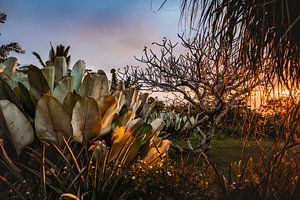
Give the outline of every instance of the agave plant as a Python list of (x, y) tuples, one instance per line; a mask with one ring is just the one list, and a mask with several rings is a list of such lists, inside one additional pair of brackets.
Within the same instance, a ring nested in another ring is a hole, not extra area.
[[(81, 175), (83, 169), (87, 170), (89, 176), (99, 172), (88, 170), (91, 167), (110, 165), (117, 166), (129, 166), (137, 160), (144, 160), (147, 164), (161, 163), (170, 145), (170, 141), (161, 139), (158, 135), (164, 125), (163, 119), (157, 119), (149, 124), (139, 116), (147, 116), (142, 113), (149, 113), (151, 105), (144, 109), (142, 103), (147, 100), (147, 95), (141, 95), (139, 91), (133, 88), (122, 91), (117, 91), (112, 94), (109, 93), (109, 86), (106, 74), (101, 69), (96, 73), (86, 73), (84, 61), (77, 61), (69, 74), (68, 72), (65, 57), (56, 57), (54, 62), (41, 69), (30, 65), (26, 74), (15, 70), (17, 59), (9, 58), (4, 65), (4, 70), (0, 75), (0, 88), (1, 92), (0, 99), (0, 122), (1, 128), (0, 137), (4, 142), (3, 155), (1, 159), (6, 166), (12, 166), (16, 169), (22, 168), (42, 178), (42, 193), (45, 193), (46, 188), (51, 188), (57, 194), (68, 191), (63, 189), (70, 182), (59, 183), (62, 187), (56, 190), (45, 174), (47, 169), (58, 176), (62, 172), (63, 165), (70, 165), (70, 156), (75, 163), (68, 169), (72, 171), (75, 165)], [(31, 155), (33, 160), (38, 160), (43, 167), (40, 171), (25, 164), (21, 164), (9, 158), (12, 150), (17, 156), (21, 154), (24, 149)], [(86, 180), (71, 175), (66, 177), (55, 177), (56, 181), (64, 179), (69, 180), (73, 178), (75, 182)], [(61, 166), (58, 170), (53, 164), (54, 160), (50, 157), (55, 155), (61, 156), (57, 164)], [(47, 158), (45, 154), (48, 145), (52, 145), (51, 155)], [(95, 159), (97, 164), (90, 164), (90, 157)], [(108, 147), (103, 149), (103, 145)], [(35, 141), (35, 145), (31, 145)], [(80, 157), (81, 161), (77, 161)], [(43, 159), (36, 159), (38, 157)]]

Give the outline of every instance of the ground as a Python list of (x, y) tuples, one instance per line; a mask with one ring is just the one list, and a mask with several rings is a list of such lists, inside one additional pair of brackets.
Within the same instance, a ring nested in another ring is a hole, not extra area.
[[(272, 141), (261, 141), (258, 143), (257, 141), (251, 140), (245, 143), (243, 139), (234, 139), (228, 138), (226, 139), (214, 139), (212, 142), (211, 147), (206, 153), (209, 159), (215, 163), (218, 170), (224, 173), (226, 173), (228, 169), (229, 164), (232, 162), (237, 162), (242, 158), (244, 161), (251, 156), (256, 160), (262, 148), (266, 151), (270, 149), (272, 145)], [(177, 144), (179, 144), (182, 146), (186, 145), (184, 141), (180, 140), (181, 141), (173, 141)], [(175, 159), (179, 158), (173, 154), (175, 152), (170, 152), (170, 157)], [(191, 143), (197, 143), (195, 141)]]

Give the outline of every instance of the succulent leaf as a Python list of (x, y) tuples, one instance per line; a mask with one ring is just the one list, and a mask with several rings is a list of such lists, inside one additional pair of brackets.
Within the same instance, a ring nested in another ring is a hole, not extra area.
[(74, 87), (75, 91), (79, 91), (78, 90), (81, 84), (82, 80), (83, 79), (86, 67), (85, 62), (82, 60), (80, 60), (76, 62), (73, 67), (71, 72), (71, 76), (75, 77), (74, 78)]
[(41, 69), (44, 76), (47, 81), (49, 87), (51, 92), (53, 92), (54, 88), (55, 74), (55, 68), (52, 64), (52, 66), (47, 66)]
[(124, 126), (118, 127), (120, 126), (117, 126), (113, 134), (112, 138), (113, 140), (113, 144), (111, 148), (111, 152), (110, 156), (109, 161), (110, 162), (119, 158), (124, 158), (124, 154), (127, 148), (131, 148), (129, 146), (133, 139), (132, 134), (130, 129), (126, 129)]
[(110, 132), (112, 122), (116, 112), (117, 106), (117, 101), (116, 97), (109, 95), (102, 97), (99, 103), (99, 107), (102, 119), (101, 124), (102, 122), (102, 134), (106, 134), (109, 130)]
[(28, 118), (26, 118), (24, 114), (18, 109), (16, 105), (7, 100), (0, 100), (1, 118), (1, 132), (0, 136), (4, 134), (9, 134), (8, 137), (9, 138), (17, 153), (19, 154), (24, 147), (32, 143), (34, 139), (34, 133), (33, 128)]
[(88, 142), (95, 138), (99, 136), (101, 132), (101, 117), (99, 108), (97, 103), (93, 98), (89, 97), (84, 97), (80, 99), (79, 99), (75, 105), (73, 110), (72, 119), (71, 121), (75, 138), (76, 141), (81, 143), (84, 142)]
[(18, 99), (19, 104), (20, 104), (23, 109), (25, 113), (33, 119), (35, 115), (36, 104), (35, 103), (28, 89), (20, 82), (18, 82), (18, 87), (15, 88), (14, 91)]
[(68, 74), (68, 69), (67, 65), (66, 58), (62, 56), (57, 56), (59, 57), (56, 57), (54, 62), (55, 70), (55, 84), (65, 76), (69, 75)]
[(162, 139), (160, 146), (156, 146), (158, 145), (154, 143), (152, 143), (152, 146), (143, 160), (146, 164), (157, 165), (161, 162), (166, 155), (172, 142), (170, 140), (166, 139), (164, 139), (163, 141)]
[(64, 99), (68, 93), (72, 92), (74, 87), (74, 80), (72, 76), (65, 76), (64, 78), (59, 81), (58, 82), (53, 92), (53, 96), (58, 99), (62, 104), (64, 100)]
[(18, 63), (17, 58), (13, 57), (10, 57), (6, 59), (3, 63), (3, 65), (5, 65), (4, 73), (5, 73), (10, 76), (16, 71), (17, 63), (17, 61)]
[(33, 97), (38, 101), (41, 96), (46, 93), (49, 93), (50, 91), (47, 81), (44, 76), (41, 70), (38, 68), (32, 65), (29, 68), (28, 73), (28, 77), (30, 86), (30, 90)]
[(92, 74), (88, 74), (85, 76), (83, 81), (78, 90), (78, 92), (81, 96), (86, 97), (92, 97), (97, 100), (102, 96), (108, 95), (109, 93), (109, 89), (108, 80), (105, 74), (101, 74), (101, 75), (93, 73)]
[(70, 116), (72, 116), (73, 109), (78, 100), (82, 97), (81, 96), (74, 92), (71, 92), (67, 94), (64, 99), (63, 103), (66, 109)]
[(72, 136), (73, 131), (72, 129), (70, 117), (64, 107), (57, 99), (50, 95), (46, 94), (46, 95), (42, 96), (38, 102), (37, 105), (35, 117), (35, 127), (36, 133), (39, 139), (43, 142), (52, 142), (60, 144), (63, 144), (63, 137), (67, 138)]
[(8, 100), (16, 105), (18, 104), (17, 102), (17, 98), (14, 92), (11, 88), (6, 82), (1, 79), (0, 80), (0, 100)]

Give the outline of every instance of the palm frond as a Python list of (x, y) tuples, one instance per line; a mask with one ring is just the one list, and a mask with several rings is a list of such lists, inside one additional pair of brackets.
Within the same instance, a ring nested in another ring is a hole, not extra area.
[(50, 41), (51, 48), (49, 52), (49, 60), (53, 62), (54, 62), (55, 58), (59, 56), (65, 57), (66, 58), (67, 66), (70, 66), (71, 57), (69, 54), (68, 56), (69, 52), (70, 46), (65, 47), (65, 46), (61, 44), (57, 46), (56, 47), (56, 52), (54, 49), (51, 42)]
[(36, 52), (32, 52), (33, 55), (39, 60), (40, 64), (44, 67), (46, 67), (46, 66), (40, 55)]
[(16, 52), (14, 53), (24, 54), (25, 52), (19, 44), (15, 42), (13, 42), (8, 44), (2, 45), (0, 47), (0, 59), (2, 59), (2, 60), (7, 58), (10, 52)]
[(297, 85), (300, 80), (300, 61), (299, 57), (300, 49), (300, 3), (296, 0), (256, 0), (252, 1), (244, 0), (205, 0), (201, 1), (189, 0), (181, 0), (181, 19), (192, 30), (196, 30), (197, 34), (208, 35), (216, 39), (220, 45), (237, 41), (240, 45), (239, 49), (240, 53), (239, 58), (244, 65), (252, 69), (254, 73), (263, 73), (266, 79), (274, 80), (274, 77), (285, 84)]
[(0, 12), (0, 23), (5, 23), (7, 16), (5, 13)]
[(56, 56), (56, 55), (55, 51), (51, 42), (50, 41), (51, 50), (50, 48), (49, 55), (49, 59), (50, 61), (54, 61), (54, 60)]

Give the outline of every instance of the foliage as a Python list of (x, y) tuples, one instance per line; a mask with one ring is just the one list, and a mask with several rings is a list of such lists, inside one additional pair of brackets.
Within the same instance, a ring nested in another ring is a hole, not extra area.
[(116, 70), (115, 69), (111, 69), (112, 78), (111, 79), (111, 84), (110, 88), (111, 92), (113, 92), (117, 90), (118, 86), (118, 81), (116, 73)]
[(177, 44), (174, 44), (170, 41), (164, 38), (162, 43), (152, 43), (161, 49), (159, 53), (145, 47), (143, 56), (137, 60), (146, 65), (146, 68), (138, 67), (125, 68), (120, 74), (124, 75), (124, 79), (131, 77), (132, 83), (143, 89), (147, 89), (152, 91), (169, 92), (174, 95), (174, 102), (182, 105), (188, 103), (190, 107), (186, 115), (189, 121), (193, 121), (183, 130), (187, 138), (195, 131), (203, 137), (203, 141), (195, 148), (189, 145), (191, 151), (197, 151), (201, 148), (208, 146), (211, 139), (215, 132), (217, 126), (227, 113), (231, 109), (247, 98), (250, 91), (261, 83), (260, 79), (255, 78), (250, 70), (243, 65), (241, 60), (237, 59), (239, 53), (236, 49), (239, 44), (235, 42), (224, 44), (221, 46), (212, 38), (199, 35), (191, 39), (186, 39), (182, 36), (180, 36), (182, 47), (185, 49), (178, 55), (175, 54)]
[(69, 54), (70, 46), (65, 47), (65, 46), (61, 44), (57, 46), (55, 51), (54, 48), (51, 42), (50, 41), (50, 45), (51, 47), (49, 53), (49, 57), (47, 61), (45, 63), (42, 59), (40, 55), (36, 52), (32, 52), (32, 53), (39, 61), (42, 66), (45, 67), (48, 65), (53, 65), (55, 61), (56, 57), (64, 57), (66, 61), (67, 66), (69, 67), (70, 65), (71, 60), (71, 56)]
[[(9, 55), (10, 52), (13, 52), (21, 54), (25, 53), (25, 52), (17, 42), (12, 42), (8, 44), (2, 44), (0, 47), (0, 63), (1, 63), (6, 60)], [(4, 13), (0, 12), (0, 23), (5, 23), (6, 19), (7, 19), (7, 15)]]
[[(296, 154), (288, 152), (282, 151), (283, 152), (271, 153), (260, 157), (258, 161), (254, 164), (253, 159), (249, 158), (243, 166), (241, 161), (232, 163), (229, 168), (228, 175), (222, 175), (218, 173), (216, 175), (219, 187), (222, 192), (219, 193), (222, 199), (295, 199), (299, 198), (299, 189), (300, 185), (298, 175), (299, 169), (298, 165), (299, 161), (299, 153)], [(295, 149), (300, 147), (298, 145)]]
[(181, 0), (181, 8), (182, 18), (191, 28), (196, 30), (203, 35), (208, 35), (214, 38), (222, 46), (232, 42), (236, 42), (241, 45), (236, 47), (239, 53), (237, 57), (243, 64), (246, 68), (250, 68), (256, 74), (273, 84), (274, 78), (278, 78), (280, 82), (288, 87), (297, 86), (299, 82), (299, 35), (300, 17), (299, 12), (300, 8), (297, 0), (292, 0), (288, 1), (282, 0), (277, 0), (273, 1), (267, 0), (256, 0), (252, 1), (242, 0), (233, 0), (229, 1), (225, 0), (206, 0), (201, 2), (190, 0)]
[[(5, 70), (1, 74), (1, 85), (0, 89), (4, 92), (0, 99), (1, 117), (1, 130), (2, 151), (1, 162), (5, 169), (3, 179), (9, 178), (7, 185), (11, 187), (10, 180), (24, 188), (23, 179), (30, 181), (25, 184), (34, 184), (28, 189), (39, 198), (44, 198), (49, 194), (49, 198), (56, 197), (64, 193), (74, 193), (78, 198), (84, 196), (95, 199), (104, 196), (108, 199), (112, 198), (119, 179), (119, 173), (116, 167), (128, 167), (139, 158), (148, 163), (160, 163), (169, 147), (171, 142), (158, 137), (160, 131), (165, 123), (160, 119), (155, 119), (150, 125), (141, 118), (134, 118), (138, 116), (143, 117), (142, 111), (148, 114), (150, 107), (143, 108), (142, 101), (147, 101), (148, 95), (142, 95), (134, 88), (116, 92), (110, 96), (108, 81), (105, 73), (100, 70), (96, 73), (86, 73), (84, 61), (78, 61), (74, 66), (69, 76), (66, 72), (66, 61), (64, 57), (56, 57), (53, 64), (48, 62), (46, 67), (40, 69), (30, 65), (26, 73), (14, 70), (17, 60), (12, 58), (8, 59)], [(24, 171), (35, 176), (33, 179), (22, 175), (19, 171)], [(106, 176), (106, 169), (110, 169), (110, 174)], [(36, 181), (40, 182), (40, 187), (35, 184)], [(24, 194), (17, 193), (21, 199)], [(36, 194), (35, 189), (39, 189), (40, 193)], [(105, 188), (109, 187), (109, 193)], [(35, 139), (33, 131), (37, 137)], [(110, 180), (114, 180), (111, 184)]]
[(171, 161), (158, 168), (154, 168), (150, 166), (146, 166), (142, 162), (135, 165), (125, 174), (125, 183), (131, 186), (130, 192), (127, 199), (214, 199), (212, 194), (208, 192), (211, 190), (209, 183), (210, 181), (210, 173), (203, 168), (200, 172), (196, 167), (192, 168), (191, 165), (176, 162)]

